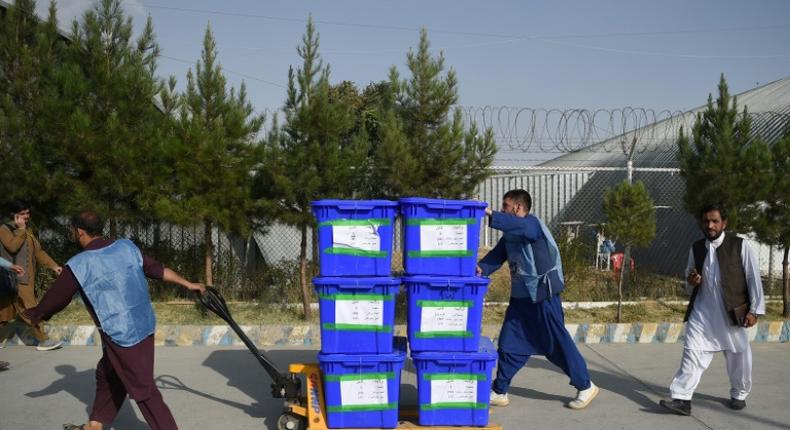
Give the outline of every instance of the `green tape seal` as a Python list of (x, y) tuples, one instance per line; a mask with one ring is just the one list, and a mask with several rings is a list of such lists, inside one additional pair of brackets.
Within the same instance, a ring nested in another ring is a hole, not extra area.
[(416, 305), (419, 307), (462, 307), (469, 308), (474, 307), (474, 301), (452, 301), (430, 300), (417, 300)]
[(412, 258), (424, 258), (447, 257), (471, 257), (475, 255), (475, 251), (469, 250), (457, 250), (435, 251), (425, 251), (413, 250), (407, 252), (407, 255)]
[(330, 300), (341, 300), (346, 301), (365, 300), (386, 301), (390, 301), (394, 300), (394, 295), (365, 294), (359, 294), (355, 295), (351, 294), (334, 294), (326, 295), (323, 294), (319, 295), (319, 299)]
[(338, 375), (325, 375), (326, 381), (354, 381), (371, 380), (394, 379), (395, 377), (394, 372), (381, 372), (377, 373), (361, 373)]
[(429, 380), (427, 381), (436, 380), (471, 380), (482, 381), (487, 380), (487, 376), (484, 374), (460, 373), (423, 373), (423, 380)]
[(397, 403), (388, 403), (386, 404), (356, 405), (338, 406), (328, 406), (327, 409), (328, 412), (346, 412), (369, 411), (373, 411), (388, 410), (397, 409), (398, 405)]
[(432, 410), (449, 409), (486, 409), (490, 406), (486, 403), (472, 402), (453, 402), (451, 403), (442, 403), (428, 404), (420, 405), (420, 410), (424, 410), (428, 411)]
[(410, 218), (406, 220), (406, 226), (425, 225), (473, 225), (478, 223), (478, 220), (475, 218)]
[(352, 331), (375, 332), (390, 333), (394, 331), (392, 325), (386, 325), (380, 326), (376, 325), (348, 324), (322, 323), (322, 328), (326, 330), (345, 331)]
[(383, 225), (387, 226), (391, 224), (391, 220), (388, 218), (371, 218), (367, 219), (338, 219), (325, 221), (318, 224), (319, 227), (334, 226), (365, 226), (374, 225), (379, 226)]
[(390, 254), (386, 251), (378, 251), (364, 250), (352, 248), (338, 247), (333, 247), (329, 248), (325, 248), (322, 252), (326, 254), (337, 255), (345, 255), (362, 257), (385, 258)]
[(415, 333), (415, 337), (419, 339), (444, 338), (469, 338), (473, 337), (473, 333), (470, 331), (440, 331), (424, 332), (420, 331)]

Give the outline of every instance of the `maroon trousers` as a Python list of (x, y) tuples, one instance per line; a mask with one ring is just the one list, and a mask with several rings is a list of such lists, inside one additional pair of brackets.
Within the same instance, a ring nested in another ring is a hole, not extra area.
[(177, 426), (172, 415), (155, 383), (153, 375), (154, 359), (154, 336), (152, 335), (132, 347), (121, 347), (112, 342), (109, 337), (102, 333), (103, 355), (96, 367), (96, 393), (90, 419), (105, 424), (111, 423), (118, 413), (127, 395), (136, 402), (146, 421), (152, 430), (176, 430)]

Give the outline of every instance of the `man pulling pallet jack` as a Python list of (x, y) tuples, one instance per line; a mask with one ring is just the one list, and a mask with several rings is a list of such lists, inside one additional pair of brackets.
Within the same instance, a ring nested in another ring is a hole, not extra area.
[[(96, 398), (88, 423), (80, 425), (64, 424), (64, 430), (101, 430), (105, 424), (111, 423), (128, 395), (136, 401), (147, 423), (153, 430), (174, 430), (177, 426), (153, 379), (155, 317), (148, 292), (146, 277), (177, 284), (196, 292), (202, 305), (227, 322), (272, 378), (271, 391), (273, 397), (285, 399), (283, 412), (277, 421), (277, 430), (327, 430), (323, 384), (321, 372), (317, 364), (291, 364), (287, 373), (281, 372), (271, 360), (257, 348), (233, 319), (224, 299), (215, 289), (185, 280), (180, 275), (143, 254), (131, 241), (102, 239), (103, 222), (94, 211), (82, 211), (71, 219), (72, 234), (84, 251), (71, 258), (62, 273), (35, 308), (28, 310), (27, 316), (36, 322), (48, 319), (65, 308), (75, 294), (80, 293), (100, 331), (103, 354), (96, 371), (97, 377)], [(429, 428), (419, 426), (408, 420), (417, 411), (401, 410), (402, 420), (397, 424), (399, 429)], [(502, 426), (491, 424), (485, 427), (429, 427), (435, 430), (502, 430)], [(300, 374), (304, 376), (305, 390), (303, 395)]]

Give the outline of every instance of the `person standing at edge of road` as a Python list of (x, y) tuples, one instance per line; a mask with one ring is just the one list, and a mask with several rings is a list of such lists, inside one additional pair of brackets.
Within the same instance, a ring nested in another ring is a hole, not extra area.
[[(50, 339), (38, 324), (34, 324), (23, 315), (23, 311), (36, 306), (35, 285), (36, 265), (40, 264), (52, 270), (59, 275), (62, 269), (42, 248), (40, 243), (29, 227), (31, 212), (30, 205), (19, 201), (13, 201), (10, 206), (12, 217), (11, 221), (0, 226), (0, 256), (17, 264), (24, 268), (25, 275), (18, 278), (18, 295), (0, 300), (0, 328), (8, 324), (15, 316), (31, 327), (34, 336), (38, 342), (36, 349), (40, 351), (48, 351), (62, 347), (62, 341)], [(7, 334), (0, 333), (0, 345), (5, 343)]]
[[(9, 261), (1, 257), (0, 258), (0, 268), (14, 272), (18, 276), (24, 276), (24, 268), (18, 265), (16, 265)], [(3, 370), (9, 367), (10, 363), (0, 360), (0, 370)]]
[(104, 425), (113, 421), (128, 395), (135, 400), (148, 425), (154, 430), (172, 430), (178, 427), (153, 378), (155, 317), (149, 294), (146, 278), (163, 280), (203, 294), (205, 285), (188, 281), (177, 273), (143, 254), (131, 241), (124, 239), (114, 241), (102, 238), (103, 224), (96, 212), (84, 211), (71, 218), (72, 234), (83, 250), (68, 261), (64, 270), (36, 307), (26, 313), (35, 322), (49, 318), (67, 306), (75, 293), (79, 292), (100, 332), (103, 354), (96, 367), (96, 394), (88, 423), (80, 426), (65, 424), (64, 430), (101, 430)]
[(726, 234), (727, 212), (722, 205), (708, 205), (701, 210), (699, 216), (700, 228), (706, 237), (695, 242), (690, 249), (686, 273), (686, 289), (691, 295), (685, 317), (686, 327), (684, 347), (680, 366), (670, 386), (670, 400), (660, 400), (660, 405), (674, 413), (687, 416), (691, 414), (691, 399), (704, 373), (716, 352), (723, 352), (731, 385), (729, 407), (735, 410), (744, 409), (752, 384), (752, 355), (746, 328), (754, 326), (757, 321), (757, 316), (765, 314), (765, 304), (758, 263), (755, 255), (745, 241), (734, 234)]
[(497, 377), (492, 385), (490, 404), (496, 406), (506, 406), (510, 403), (507, 394), (512, 379), (532, 355), (544, 355), (548, 360), (562, 369), (570, 378), (570, 384), (578, 390), (576, 398), (566, 405), (573, 409), (584, 409), (598, 394), (599, 388), (591, 382), (586, 363), (564, 325), (564, 315), (559, 294), (565, 288), (559, 250), (549, 230), (539, 218), (530, 214), (532, 199), (528, 191), (517, 189), (509, 191), (504, 195), (501, 212), (492, 211), (488, 206), (485, 213), (490, 216), (489, 227), (503, 232), (503, 236), (492, 250), (479, 262), (477, 270), (479, 275), (487, 276), (499, 269), (504, 262), (508, 261), (511, 274), (511, 296), (499, 337)]

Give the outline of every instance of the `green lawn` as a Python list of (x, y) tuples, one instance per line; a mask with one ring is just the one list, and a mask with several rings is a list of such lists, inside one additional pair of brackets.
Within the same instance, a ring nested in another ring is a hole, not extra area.
[[(303, 323), (301, 316), (301, 308), (287, 309), (274, 305), (262, 305), (254, 303), (230, 303), (229, 307), (234, 318), (239, 324), (246, 325), (286, 324)], [(204, 310), (201, 305), (187, 302), (154, 304), (159, 325), (225, 325), (224, 321)], [(670, 305), (655, 301), (647, 301), (637, 304), (624, 306), (622, 322), (681, 322), (686, 307), (682, 305)], [(615, 323), (616, 305), (602, 308), (586, 309), (566, 309), (565, 314), (567, 323)], [(87, 325), (93, 324), (87, 312), (79, 302), (73, 302), (64, 311), (57, 315), (49, 322), (53, 325)], [(505, 310), (504, 306), (488, 306), (484, 313), (484, 323), (491, 324), (501, 323)], [(782, 320), (782, 302), (770, 302), (767, 306), (767, 314), (764, 320)], [(397, 316), (397, 323), (405, 323), (405, 302), (399, 301)], [(318, 314), (314, 311), (310, 323), (318, 323)]]

